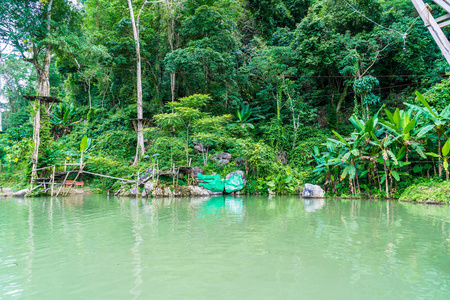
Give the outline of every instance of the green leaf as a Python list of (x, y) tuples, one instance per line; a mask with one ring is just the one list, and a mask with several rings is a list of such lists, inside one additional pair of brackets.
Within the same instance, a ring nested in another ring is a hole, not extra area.
[(447, 172), (449, 164), (447, 160), (444, 160), (443, 165), (444, 168)]
[(426, 155), (438, 158), (440, 158), (440, 155), (436, 154), (437, 153), (427, 152)]
[(435, 127), (435, 125), (428, 125), (422, 128), (421, 129), (417, 135), (418, 139), (419, 138), (423, 136)]
[(414, 127), (416, 124), (416, 120), (414, 119), (410, 121), (403, 130), (404, 135), (405, 134), (408, 134)]
[(358, 149), (354, 149), (350, 151), (352, 152), (351, 153), (355, 156), (359, 156), (359, 150)]
[(428, 110), (436, 119), (438, 117), (434, 111), (432, 109), (428, 103), (425, 99), (424, 96), (417, 91), (415, 93), (418, 99)]
[(86, 150), (88, 146), (88, 139), (86, 135), (84, 136), (83, 137), (80, 144), (80, 152), (84, 153)]
[(448, 155), (450, 151), (450, 138), (449, 138), (444, 145), (442, 149), (442, 152), (443, 156), (448, 156)]
[(386, 114), (389, 120), (393, 123), (394, 123), (394, 118), (392, 113), (387, 109), (385, 109)]
[(396, 126), (398, 128), (400, 124), (400, 116), (399, 109), (397, 108), (394, 113), (393, 119), (394, 121), (394, 123)]
[(393, 177), (394, 177), (396, 181), (399, 181), (400, 180), (400, 176), (399, 175), (396, 171), (392, 171), (391, 173)]
[(343, 171), (340, 177), (341, 177), (341, 180), (345, 179), (348, 173), (349, 169), (349, 167), (346, 167)]
[(292, 181), (293, 177), (294, 176), (288, 176), (284, 179), (285, 181), (285, 183), (290, 183)]
[(346, 140), (338, 133), (336, 131), (332, 130), (332, 131), (336, 136), (337, 138), (338, 136), (338, 139), (350, 148), (350, 146)]

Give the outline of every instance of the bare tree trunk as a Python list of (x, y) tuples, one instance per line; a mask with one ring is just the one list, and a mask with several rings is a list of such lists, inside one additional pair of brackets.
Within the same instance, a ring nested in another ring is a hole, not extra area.
[[(52, 50), (51, 45), (48, 45), (46, 50), (44, 59), (43, 66), (40, 65), (38, 59), (38, 53), (33, 46), (34, 53), (33, 62), (37, 72), (38, 90), (38, 96), (50, 96), (50, 89), (49, 72), (51, 60)], [(35, 109), (36, 111), (33, 122), (33, 135), (34, 147), (32, 155), (32, 177), (35, 178), (37, 177), (37, 170), (39, 157), (40, 137), (40, 108), (41, 104), (39, 98), (36, 103)], [(52, 10), (53, 0), (48, 1), (47, 14), (47, 29), (50, 34), (51, 28), (51, 16)]]
[(137, 143), (136, 154), (135, 159), (133, 165), (137, 165), (140, 159), (145, 153), (145, 148), (143, 134), (143, 125), (141, 119), (143, 119), (143, 111), (142, 88), (142, 82), (141, 59), (140, 53), (139, 30), (139, 19), (143, 9), (146, 2), (144, 1), (136, 21), (135, 22), (135, 18), (132, 4), (131, 0), (127, 0), (129, 8), (132, 25), (136, 51), (136, 62), (137, 90)]

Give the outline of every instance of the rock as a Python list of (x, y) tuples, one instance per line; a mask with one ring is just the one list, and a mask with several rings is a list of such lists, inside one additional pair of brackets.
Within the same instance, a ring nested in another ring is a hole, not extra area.
[(202, 143), (194, 145), (194, 150), (195, 148), (196, 153), (205, 153), (207, 152), (207, 148), (205, 147), (204, 143)]
[(228, 180), (233, 176), (236, 175), (240, 175), (242, 178), (244, 182), (244, 186), (245, 184), (246, 186), (247, 180), (243, 171), (239, 170), (238, 170), (234, 172), (232, 172), (227, 174), (225, 179)]
[(150, 194), (154, 188), (156, 184), (155, 182), (149, 181), (150, 182), (146, 182), (144, 186), (144, 188), (148, 195), (149, 194)]
[(271, 195), (276, 195), (276, 192), (271, 191), (273, 190), (268, 189), (268, 194)]
[(236, 166), (241, 166), (245, 165), (245, 159), (241, 158), (236, 158)]
[(230, 153), (223, 152), (221, 153), (220, 154), (220, 159), (225, 160), (231, 160), (232, 156)]
[(13, 192), (11, 188), (4, 188), (0, 189), (0, 198), (3, 197), (11, 197), (13, 194)]
[(133, 188), (129, 190), (130, 195), (135, 196), (139, 194), (139, 189), (136, 187)]
[(188, 186), (189, 191), (191, 196), (210, 196), (211, 194), (212, 193), (208, 190), (199, 186)]
[(204, 173), (203, 172), (201, 167), (194, 167), (190, 170), (192, 171), (192, 176), (193, 174), (194, 178), (198, 178), (198, 174), (200, 173)]
[(157, 186), (152, 190), (152, 196), (155, 197), (163, 197), (164, 195), (164, 191), (161, 187)]
[(172, 197), (173, 195), (173, 193), (170, 187), (165, 187), (163, 190), (163, 196), (166, 197)]
[(155, 170), (155, 175), (154, 173), (153, 175), (154, 171), (153, 169), (147, 169), (143, 176), (142, 175), (139, 179), (139, 183), (141, 187), (148, 181), (151, 179), (153, 179), (153, 176), (156, 175), (156, 171)]
[(15, 197), (23, 197), (29, 193), (30, 193), (29, 189), (24, 189), (19, 191), (15, 193), (14, 192), (12, 196)]
[(216, 162), (216, 164), (220, 166), (224, 166), (228, 164), (230, 161), (232, 157), (231, 153), (223, 152), (221, 153), (216, 153), (213, 157), (212, 159)]
[(148, 195), (147, 191), (144, 189), (141, 195), (143, 198), (147, 197)]
[(325, 194), (325, 192), (320, 186), (316, 185), (309, 184), (305, 184), (302, 195), (302, 197), (307, 198), (323, 198)]

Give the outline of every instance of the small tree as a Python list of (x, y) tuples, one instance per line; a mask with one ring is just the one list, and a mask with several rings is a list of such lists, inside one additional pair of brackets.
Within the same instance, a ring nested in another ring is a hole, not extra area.
[(207, 113), (202, 112), (200, 109), (205, 106), (211, 101), (211, 97), (208, 95), (196, 94), (191, 96), (182, 98), (177, 101), (168, 103), (167, 106), (173, 112), (155, 115), (154, 118), (157, 124), (162, 127), (168, 128), (172, 128), (173, 131), (177, 133), (184, 134), (184, 137), (186, 144), (185, 148), (186, 152), (186, 165), (189, 165), (189, 140), (191, 136), (191, 127), (195, 121), (203, 117), (207, 116)]

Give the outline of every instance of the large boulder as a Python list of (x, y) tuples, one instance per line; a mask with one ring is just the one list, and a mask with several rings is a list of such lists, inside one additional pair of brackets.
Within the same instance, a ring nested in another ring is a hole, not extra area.
[(235, 175), (240, 175), (242, 178), (244, 182), (244, 185), (246, 185), (247, 181), (247, 179), (243, 171), (239, 170), (238, 170), (234, 172), (232, 172), (227, 174), (225, 179), (228, 180)]
[(325, 192), (320, 186), (316, 185), (309, 184), (305, 184), (302, 195), (302, 197), (307, 198), (323, 198), (325, 194)]
[(21, 190), (15, 193), (13, 193), (13, 197), (23, 197), (30, 193), (30, 190), (28, 189), (24, 189), (22, 190)]

